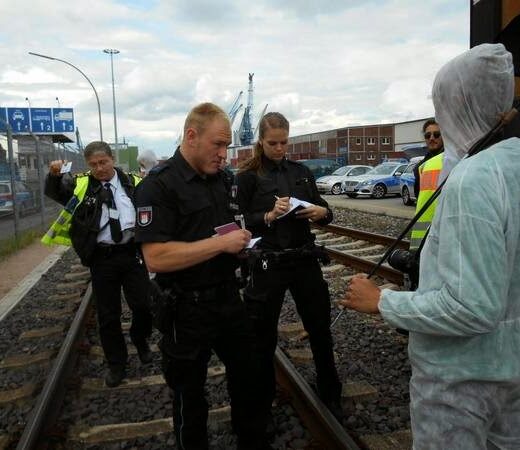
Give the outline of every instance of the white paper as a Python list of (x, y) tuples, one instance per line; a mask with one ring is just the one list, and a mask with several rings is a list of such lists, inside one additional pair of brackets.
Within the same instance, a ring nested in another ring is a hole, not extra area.
[(63, 174), (67, 173), (71, 171), (72, 161), (69, 161), (61, 166), (60, 173)]
[(252, 238), (249, 242), (247, 246), (244, 248), (253, 248), (256, 243), (262, 239), (263, 238), (259, 237), (257, 238)]
[(290, 197), (289, 202), (290, 202), (290, 206), (289, 210), (285, 213), (277, 217), (277, 220), (282, 218), (289, 214), (295, 209), (301, 206), (301, 207), (306, 208), (315, 205), (304, 200), (300, 200), (300, 199), (294, 197)]

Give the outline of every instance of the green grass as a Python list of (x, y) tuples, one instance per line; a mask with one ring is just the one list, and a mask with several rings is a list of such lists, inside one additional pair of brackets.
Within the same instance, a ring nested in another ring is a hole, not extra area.
[(35, 241), (41, 239), (44, 233), (39, 229), (33, 229), (22, 231), (19, 235), (19, 239), (17, 240), (13, 237), (6, 239), (0, 241), (0, 261), (4, 260), (9, 256), (26, 247), (33, 243)]

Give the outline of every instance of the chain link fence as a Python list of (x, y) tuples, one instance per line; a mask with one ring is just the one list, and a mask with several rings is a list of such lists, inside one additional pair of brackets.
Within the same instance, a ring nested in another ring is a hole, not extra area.
[(47, 175), (49, 162), (58, 159), (72, 161), (73, 172), (85, 171), (85, 165), (82, 152), (64, 144), (53, 144), (51, 138), (32, 134), (18, 139), (18, 152), (14, 154), (13, 137), (9, 129), (6, 129), (7, 151), (0, 142), (0, 258), (10, 250), (42, 236), (59, 213), (61, 206), (44, 195), (45, 179)]

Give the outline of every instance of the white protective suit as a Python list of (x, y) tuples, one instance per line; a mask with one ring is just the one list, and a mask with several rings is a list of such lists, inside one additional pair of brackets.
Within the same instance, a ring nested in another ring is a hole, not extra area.
[[(415, 292), (382, 291), (379, 309), (385, 320), (396, 327), (410, 330), (409, 353), (412, 369), (410, 386), (412, 429), (415, 449), (472, 450), (492, 448), (520, 449), (520, 138), (511, 138), (459, 162), (451, 173), (441, 195), (430, 232), (421, 254), (419, 289)], [(497, 123), (497, 114), (509, 111), (513, 100), (513, 69), (511, 56), (502, 45), (483, 44), (468, 51), (446, 64), (438, 73), (434, 83), (433, 96), (437, 120), (443, 133), (446, 151), (453, 162), (463, 157), (471, 146)]]

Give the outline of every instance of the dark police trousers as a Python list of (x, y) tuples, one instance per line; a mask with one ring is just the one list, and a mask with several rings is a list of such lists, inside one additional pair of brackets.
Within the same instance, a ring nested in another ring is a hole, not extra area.
[(249, 316), (253, 322), (256, 336), (255, 341), (255, 351), (261, 382), (259, 389), (262, 393), (265, 408), (269, 413), (275, 394), (275, 381), (273, 359), (277, 343), (279, 317), (286, 290), (290, 290), (305, 329), (308, 333), (316, 369), (318, 394), (324, 402), (339, 401), (341, 396), (341, 384), (338, 378), (334, 360), (332, 339), (330, 329), (330, 298), (327, 284), (323, 279), (321, 269), (316, 257), (309, 256), (301, 258), (292, 258), (288, 260), (267, 258), (263, 268), (261, 258), (256, 262), (244, 294)]
[(127, 302), (132, 312), (132, 322), (130, 330), (130, 335), (134, 345), (139, 346), (151, 335), (152, 323), (149, 301), (149, 278), (145, 267), (137, 256), (135, 243), (118, 245), (104, 246), (97, 245), (90, 268), (92, 279), (92, 285), (95, 296), (100, 339), (109, 367), (116, 370), (125, 367), (128, 354), (121, 326), (121, 286)]
[(256, 374), (251, 371), (251, 349), (252, 331), (247, 318), (245, 306), (239, 294), (235, 279), (216, 288), (181, 294), (177, 297), (173, 322), (170, 333), (164, 335), (160, 345), (163, 355), (163, 370), (166, 381), (174, 392), (174, 422), (176, 439), (178, 448), (183, 450), (208, 449), (207, 421), (208, 415), (208, 404), (205, 397), (205, 387), (208, 363), (213, 349), (225, 366), (228, 390), (231, 400), (231, 412), (233, 428), (239, 439), (239, 448), (254, 448), (258, 440), (262, 438), (265, 430), (265, 423), (261, 419), (258, 394), (256, 388)]

